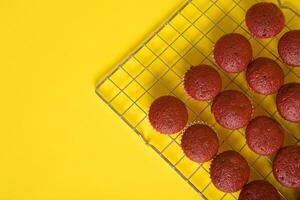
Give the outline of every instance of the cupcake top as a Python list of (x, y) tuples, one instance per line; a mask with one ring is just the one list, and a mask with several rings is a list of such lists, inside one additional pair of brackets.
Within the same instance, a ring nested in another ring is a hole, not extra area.
[(248, 123), (251, 118), (252, 112), (252, 107), (251, 103), (247, 97), (242, 93), (238, 91), (234, 90), (225, 90), (227, 91), (223, 91), (217, 95), (213, 101), (213, 103), (211, 109), (213, 114), (217, 122), (222, 126), (229, 129), (238, 129), (244, 127)]
[(234, 151), (225, 151), (214, 158), (211, 164), (210, 171), (210, 176), (213, 184), (220, 190), (224, 192), (234, 192), (238, 191), (243, 188), (243, 187), (247, 182), (249, 178), (250, 173), (250, 169), (246, 160), (238, 153)]
[(228, 73), (235, 73), (240, 72), (244, 70), (250, 62), (252, 58), (252, 49), (251, 45), (247, 39), (243, 36), (241, 34), (235, 33), (231, 33), (221, 37), (216, 43), (214, 47), (213, 52), (214, 59), (218, 66)]
[(184, 88), (187, 94), (195, 100), (204, 101), (209, 101), (213, 99), (219, 92), (221, 89), (222, 85), (222, 81), (220, 76), (216, 70), (212, 67), (208, 65), (201, 65), (193, 67), (186, 72), (184, 78)]
[(273, 162), (273, 172), (276, 179), (284, 186), (291, 188), (300, 189), (300, 146), (298, 145), (294, 145), (292, 146), (288, 146), (281, 149), (277, 154)]
[(271, 3), (261, 2), (263, 3), (258, 3), (252, 6), (247, 12), (245, 21), (248, 28), (253, 36), (253, 37), (258, 38), (270, 38), (275, 36), (282, 31), (283, 27), (284, 29), (285, 20), (284, 16), (282, 12), (275, 4)]
[(180, 131), (186, 126), (188, 119), (188, 112), (183, 102), (177, 98), (172, 96), (162, 96), (157, 99), (151, 104), (150, 109), (148, 114), (149, 120), (154, 129), (155, 129), (159, 132), (165, 134), (172, 134)]
[(299, 123), (300, 123), (300, 83), (289, 83), (284, 85), (280, 88), (276, 97), (276, 101), (277, 109), (280, 115), (287, 120), (292, 122)]
[(284, 82), (284, 75), (283, 71), (279, 65), (274, 61), (268, 58), (261, 57), (254, 60), (250, 64), (247, 69), (246, 75), (246, 79), (249, 87), (255, 92), (262, 95), (268, 95), (275, 94), (282, 85)]
[(295, 67), (300, 67), (300, 30), (291, 30), (293, 31), (286, 32), (280, 39), (278, 45), (278, 51), (280, 58), (281, 56), (282, 61), (288, 65)]
[(194, 124), (187, 128), (184, 132), (182, 136), (181, 145), (184, 152), (187, 157), (196, 162), (201, 163), (211, 160), (216, 154), (218, 150), (219, 146), (219, 143), (217, 135), (212, 128), (211, 129), (208, 125), (202, 124)]
[(267, 181), (259, 180), (255, 180), (245, 185), (240, 194), (238, 200), (280, 200), (280, 196), (277, 191), (275, 187), (268, 182)]
[(259, 116), (251, 120), (247, 126), (245, 134), (246, 136), (246, 141), (249, 147), (256, 153), (262, 155), (269, 155), (276, 152), (277, 151), (282, 147), (284, 139), (284, 133), (282, 128), (278, 122), (273, 119), (266, 116)]

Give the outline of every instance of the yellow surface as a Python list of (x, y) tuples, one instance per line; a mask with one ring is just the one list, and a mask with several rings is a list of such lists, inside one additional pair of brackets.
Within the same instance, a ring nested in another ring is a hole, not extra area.
[(94, 91), (97, 82), (125, 56), (175, 9), (181, 4), (182, 0), (141, 0), (111, 1), (105, 0), (81, 1), (48, 1), (30, 0), (24, 1), (0, 0), (0, 58), (1, 74), (0, 82), (1, 88), (0, 113), (0, 200), (23, 200), (74, 199), (78, 200), (111, 199), (198, 199), (197, 194), (157, 155), (149, 148), (145, 147), (141, 141), (96, 95)]

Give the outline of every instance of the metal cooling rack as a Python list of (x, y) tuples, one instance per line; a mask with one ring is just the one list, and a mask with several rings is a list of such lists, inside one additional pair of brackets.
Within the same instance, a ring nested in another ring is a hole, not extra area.
[(189, 113), (189, 122), (200, 120), (209, 124), (217, 131), (220, 141), (220, 152), (231, 149), (240, 152), (247, 160), (251, 168), (251, 175), (250, 180), (257, 179), (264, 179), (272, 183), (278, 190), (282, 198), (288, 200), (295, 199), (297, 195), (296, 191), (282, 187), (275, 179), (272, 173), (272, 157), (259, 156), (251, 151), (245, 143), (244, 129), (234, 130), (227, 130), (218, 125), (210, 112), (211, 102), (196, 102), (186, 96), (182, 86), (182, 79), (186, 70), (195, 65), (202, 63), (212, 65), (222, 77), (223, 89), (235, 89), (245, 93), (253, 102), (254, 116), (261, 115), (270, 116), (280, 122), (286, 132), (285, 145), (292, 144), (300, 144), (300, 126), (286, 121), (276, 112), (275, 96), (260, 96), (249, 91), (245, 79), (245, 73), (228, 74), (216, 67), (212, 57), (212, 48), (217, 39), (226, 33), (235, 32), (242, 34), (251, 42), (254, 52), (254, 57), (268, 57), (277, 61), (283, 69), (285, 76), (285, 82), (300, 82), (300, 68), (291, 68), (282, 63), (277, 54), (277, 43), (282, 34), (290, 30), (300, 28), (300, 14), (290, 2), (283, 3), (279, 0), (270, 0), (282, 8), (286, 19), (285, 29), (275, 38), (263, 40), (256, 40), (251, 37), (245, 25), (244, 19), (246, 11), (249, 7), (260, 1), (254, 0), (189, 0), (147, 40), (104, 79), (97, 85), (96, 92), (100, 98), (141, 137), (143, 141), (155, 151), (192, 187), (198, 192), (203, 199), (237, 199), (239, 193), (224, 193), (216, 189), (209, 179), (209, 162), (202, 164), (195, 163), (186, 158), (180, 148), (181, 133), (168, 136), (157, 133), (151, 127), (147, 118), (148, 109), (153, 100), (160, 96), (170, 94), (176, 96), (186, 103)]

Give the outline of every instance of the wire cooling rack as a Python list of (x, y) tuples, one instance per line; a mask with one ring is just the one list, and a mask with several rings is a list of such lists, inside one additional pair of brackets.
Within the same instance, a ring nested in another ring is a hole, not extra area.
[(251, 167), (251, 173), (250, 180), (259, 179), (267, 180), (277, 188), (282, 198), (287, 200), (296, 199), (297, 191), (282, 187), (275, 179), (272, 172), (272, 157), (259, 156), (250, 150), (245, 142), (244, 129), (234, 130), (228, 130), (217, 124), (210, 111), (212, 102), (196, 102), (189, 98), (184, 92), (182, 84), (183, 75), (190, 67), (200, 64), (208, 64), (214, 67), (222, 77), (223, 89), (235, 89), (245, 93), (253, 102), (254, 116), (261, 115), (270, 116), (279, 121), (285, 130), (285, 145), (292, 144), (300, 144), (300, 125), (287, 122), (276, 112), (275, 96), (260, 96), (249, 91), (245, 79), (245, 72), (234, 74), (227, 74), (214, 64), (212, 56), (212, 48), (217, 39), (226, 33), (235, 32), (242, 34), (249, 40), (252, 45), (255, 57), (268, 57), (277, 61), (281, 66), (285, 75), (285, 82), (300, 82), (300, 68), (291, 68), (282, 63), (278, 57), (277, 44), (280, 37), (287, 31), (300, 28), (300, 17), (295, 5), (291, 2), (272, 1), (281, 7), (286, 19), (286, 24), (283, 31), (276, 37), (271, 39), (257, 40), (251, 37), (245, 25), (244, 19), (247, 8), (260, 1), (252, 0), (189, 0), (146, 41), (102, 81), (97, 85), (96, 92), (100, 98), (110, 106), (118, 115), (124, 121), (141, 137), (145, 144), (151, 147), (192, 187), (198, 192), (203, 199), (237, 199), (240, 193), (224, 193), (216, 189), (209, 179), (209, 170), (210, 162), (199, 164), (190, 161), (183, 153), (180, 147), (181, 133), (168, 136), (157, 133), (151, 127), (148, 121), (147, 113), (153, 100), (163, 95), (174, 95), (181, 99), (187, 106), (189, 114), (189, 122), (196, 120), (204, 121), (212, 126), (217, 131), (221, 146), (219, 152), (227, 150), (234, 150), (240, 152), (246, 159)]

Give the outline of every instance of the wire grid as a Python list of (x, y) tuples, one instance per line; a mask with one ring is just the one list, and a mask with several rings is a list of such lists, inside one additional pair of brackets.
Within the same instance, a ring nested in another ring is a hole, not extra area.
[(254, 0), (189, 0), (159, 29), (97, 86), (96, 92), (128, 125), (141, 137), (143, 141), (157, 152), (186, 182), (198, 192), (203, 199), (237, 199), (240, 192), (232, 193), (224, 193), (216, 189), (209, 179), (209, 170), (210, 162), (199, 164), (190, 161), (183, 153), (180, 147), (181, 134), (179, 133), (169, 136), (161, 135), (151, 128), (147, 118), (147, 112), (153, 100), (163, 95), (173, 95), (178, 97), (186, 104), (189, 114), (189, 123), (197, 120), (203, 121), (211, 126), (218, 134), (220, 142), (220, 152), (227, 150), (234, 150), (242, 154), (248, 162), (251, 168), (250, 180), (263, 179), (272, 183), (278, 190), (282, 198), (288, 200), (297, 198), (296, 191), (282, 187), (275, 179), (272, 173), (272, 157), (259, 156), (249, 149), (245, 141), (244, 129), (234, 130), (228, 130), (218, 125), (210, 112), (211, 102), (195, 102), (184, 93), (182, 82), (184, 73), (192, 66), (200, 64), (208, 64), (214, 67), (222, 77), (223, 89), (235, 89), (244, 93), (252, 100), (254, 115), (267, 115), (279, 121), (286, 132), (285, 145), (294, 144), (300, 144), (300, 126), (286, 121), (278, 114), (275, 104), (275, 96), (261, 96), (253, 93), (249, 90), (245, 81), (245, 72), (234, 74), (227, 74), (215, 65), (212, 56), (212, 48), (217, 39), (226, 33), (235, 32), (242, 34), (249, 40), (252, 45), (255, 57), (268, 57), (277, 61), (281, 66), (285, 75), (285, 82), (300, 82), (300, 68), (292, 68), (282, 63), (277, 54), (277, 44), (280, 37), (287, 31), (300, 28), (300, 15), (291, 5), (282, 4), (279, 0), (273, 2), (280, 6), (285, 15), (286, 23), (284, 30), (275, 38), (263, 40), (256, 40), (252, 38), (245, 25), (244, 19), (247, 8), (260, 1)]

